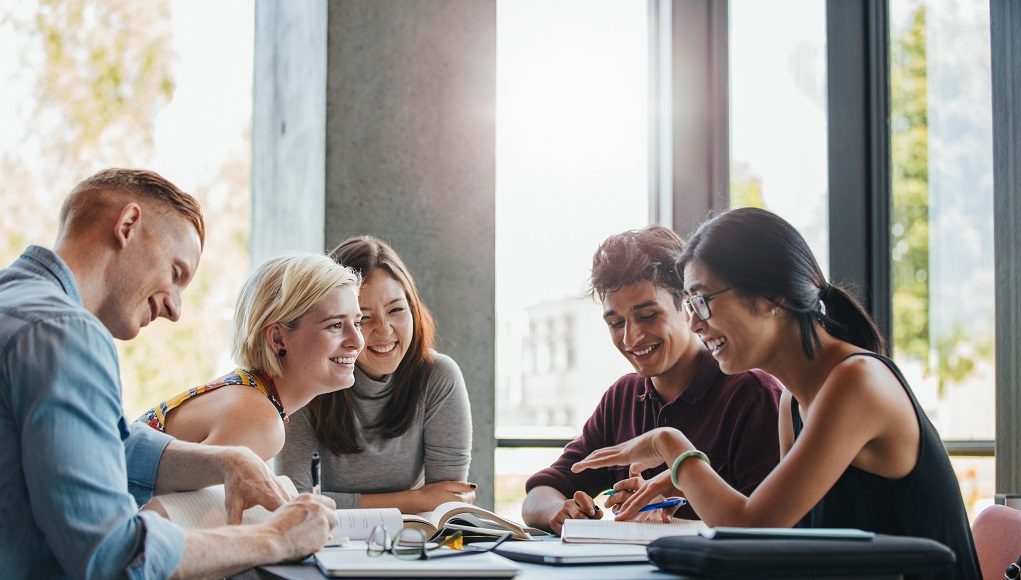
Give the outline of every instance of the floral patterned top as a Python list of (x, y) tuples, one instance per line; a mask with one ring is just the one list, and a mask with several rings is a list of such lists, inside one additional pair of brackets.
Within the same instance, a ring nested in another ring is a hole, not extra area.
[(277, 410), (283, 422), (288, 423), (287, 414), (279, 398), (272, 378), (267, 374), (261, 371), (251, 371), (238, 368), (233, 371), (210, 382), (203, 385), (191, 388), (184, 392), (155, 406), (144, 413), (137, 420), (145, 423), (157, 430), (165, 433), (165, 422), (169, 413), (190, 399), (228, 385), (244, 385), (252, 387), (267, 397)]

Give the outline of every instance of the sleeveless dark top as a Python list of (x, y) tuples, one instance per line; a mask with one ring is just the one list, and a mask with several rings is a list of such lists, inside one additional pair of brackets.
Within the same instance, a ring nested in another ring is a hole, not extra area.
[[(900, 371), (891, 360), (873, 353), (859, 353), (851, 356), (868, 356), (880, 360), (893, 372), (911, 400), (920, 428), (920, 446), (917, 464), (909, 474), (899, 479), (890, 479), (849, 466), (822, 500), (798, 523), (796, 527), (841, 527), (858, 528), (884, 534), (930, 538), (947, 546), (956, 553), (956, 567), (940, 574), (906, 576), (906, 578), (944, 578), (965, 579), (980, 578), (977, 556), (959, 485), (940, 437), (920, 406)], [(797, 400), (792, 399), (791, 407), (795, 441), (801, 432), (803, 425)]]

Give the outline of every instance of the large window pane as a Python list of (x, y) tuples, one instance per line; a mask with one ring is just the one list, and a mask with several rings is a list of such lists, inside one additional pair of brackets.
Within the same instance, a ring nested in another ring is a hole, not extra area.
[(730, 0), (730, 164), (731, 207), (762, 207), (779, 214), (795, 226), (807, 240), (824, 272), (829, 271), (826, 73), (826, 36), (825, 3), (817, 0)]
[[(992, 148), (989, 4), (980, 0), (939, 1), (893, 0), (891, 4), (892, 183), (893, 203), (891, 238), (893, 290), (893, 354), (944, 439), (994, 439), (994, 301)], [(966, 490), (966, 500), (993, 495), (993, 474), (989, 469), (974, 471)]]
[[(513, 0), (498, 2), (497, 108), (496, 281), (497, 350), (496, 425), (498, 437), (574, 437), (605, 389), (630, 367), (611, 345), (597, 304), (583, 297), (594, 249), (608, 234), (646, 225), (648, 217), (648, 136), (647, 15), (645, 2), (574, 0)], [(511, 489), (517, 493), (525, 475), (547, 465), (550, 457), (522, 454), (523, 461), (497, 461), (496, 503), (515, 513), (521, 498), (504, 497)]]
[(118, 343), (125, 412), (129, 418), (187, 387), (204, 382), (229, 369), (230, 319), (239, 286), (247, 276), (252, 52), (254, 19), (252, 2), (234, 0), (211, 3), (157, 0), (141, 3), (106, 0), (70, 0), (58, 2), (23, 1), (0, 4), (0, 49), (6, 56), (0, 64), (0, 214), (0, 262), (5, 267), (30, 243), (52, 246), (57, 228), (57, 211), (64, 196), (80, 180), (106, 167), (140, 167), (154, 169), (200, 200), (208, 223), (202, 262), (184, 297), (183, 313), (179, 322), (156, 321), (132, 341)]

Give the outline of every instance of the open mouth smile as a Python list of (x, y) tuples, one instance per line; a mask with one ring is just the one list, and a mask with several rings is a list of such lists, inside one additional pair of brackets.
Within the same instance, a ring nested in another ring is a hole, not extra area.
[(398, 343), (397, 341), (382, 345), (378, 345), (368, 346), (367, 349), (373, 353), (378, 354), (388, 354), (396, 349)]
[(649, 346), (639, 349), (630, 350), (629, 353), (636, 358), (644, 358), (648, 356), (659, 348), (660, 344), (654, 344)]

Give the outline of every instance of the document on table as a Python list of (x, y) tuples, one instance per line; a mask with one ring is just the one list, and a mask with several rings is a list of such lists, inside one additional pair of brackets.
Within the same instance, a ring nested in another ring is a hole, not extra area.
[(562, 540), (566, 543), (593, 543), (648, 544), (661, 537), (687, 535), (694, 536), (707, 527), (701, 520), (672, 519), (670, 523), (654, 522), (619, 522), (611, 520), (590, 520), (570, 519), (563, 522)]

